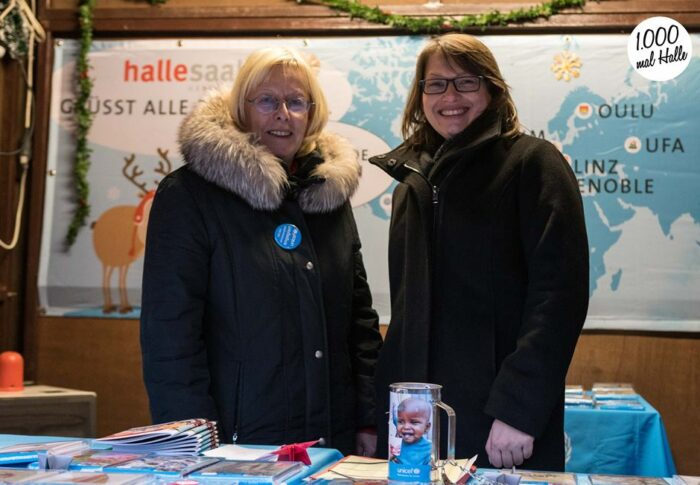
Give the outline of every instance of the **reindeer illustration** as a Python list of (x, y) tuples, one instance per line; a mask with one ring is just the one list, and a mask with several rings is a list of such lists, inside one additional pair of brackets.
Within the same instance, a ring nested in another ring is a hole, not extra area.
[[(108, 314), (118, 310), (121, 314), (131, 312), (134, 308), (129, 304), (126, 286), (126, 279), (129, 266), (143, 255), (145, 244), (148, 219), (156, 188), (148, 190), (146, 182), (139, 182), (138, 178), (145, 173), (134, 163), (136, 156), (124, 157), (125, 164), (122, 169), (123, 175), (139, 189), (140, 202), (137, 206), (123, 205), (113, 207), (102, 213), (96, 222), (92, 225), (94, 250), (102, 265), (103, 313)], [(164, 177), (171, 171), (172, 165), (168, 158), (168, 151), (157, 148), (160, 159), (154, 172)], [(111, 277), (115, 267), (118, 271), (119, 304), (118, 308), (112, 303), (111, 290)]]

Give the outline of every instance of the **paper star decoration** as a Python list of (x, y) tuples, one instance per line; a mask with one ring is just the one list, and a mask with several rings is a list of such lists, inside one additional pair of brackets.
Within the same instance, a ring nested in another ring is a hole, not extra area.
[(278, 455), (278, 461), (299, 461), (307, 465), (311, 465), (311, 461), (307, 449), (312, 446), (318, 443), (318, 440), (286, 445), (282, 445), (279, 449), (272, 452), (272, 454)]

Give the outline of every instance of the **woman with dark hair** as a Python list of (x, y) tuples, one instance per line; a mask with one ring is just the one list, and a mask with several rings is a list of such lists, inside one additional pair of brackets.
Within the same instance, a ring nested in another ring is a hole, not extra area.
[[(457, 412), (457, 456), (468, 457), (478, 453), (480, 466), (508, 467), (516, 465), (545, 470), (564, 470), (564, 379), (587, 311), (589, 288), (587, 239), (581, 198), (574, 174), (560, 152), (549, 142), (522, 134), (513, 100), (492, 53), (481, 41), (469, 35), (451, 34), (431, 39), (418, 57), (415, 78), (407, 101), (402, 128), (405, 142), (393, 151), (370, 160), (400, 182), (394, 191), (389, 251), (392, 318), (377, 368), (378, 420), (385, 423), (388, 406), (388, 385), (400, 381), (432, 382), (443, 385), (442, 399)], [(386, 425), (380, 425), (379, 453), (386, 453)]]
[(360, 251), (360, 244), (349, 200), (359, 183), (360, 167), (355, 150), (348, 142), (324, 130), (328, 119), (327, 104), (313, 70), (298, 52), (284, 48), (271, 48), (253, 52), (242, 65), (231, 90), (212, 93), (182, 123), (178, 137), (186, 164), (161, 181), (150, 213), (143, 280), (141, 335), (144, 377), (154, 423), (197, 417), (218, 421), (224, 443), (281, 444), (315, 440), (346, 453), (373, 454), (377, 436), (363, 428), (374, 424), (374, 369), (381, 341)]

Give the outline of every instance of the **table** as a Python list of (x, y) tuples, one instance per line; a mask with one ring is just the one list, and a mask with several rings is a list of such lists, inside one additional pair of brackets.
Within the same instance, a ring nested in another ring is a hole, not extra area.
[(90, 438), (95, 437), (96, 421), (96, 394), (92, 392), (42, 385), (30, 385), (20, 391), (0, 392), (0, 433), (9, 433), (25, 435), (54, 435)]
[[(286, 482), (286, 485), (299, 485), (303, 483), (303, 479), (334, 463), (344, 456), (337, 450), (329, 448), (309, 448), (308, 453), (312, 463), (292, 479)], [(0, 434), (0, 448), (7, 446), (24, 443), (41, 442), (57, 441), (77, 438), (72, 438), (49, 436), (38, 436), (18, 435)], [(110, 447), (100, 443), (94, 443), (93, 448), (101, 449), (105, 449)], [(271, 450), (278, 448), (275, 446), (261, 446), (255, 445), (256, 448), (267, 448)]]
[(567, 451), (566, 471), (582, 473), (618, 474), (644, 476), (671, 477), (676, 471), (665, 430), (660, 414), (646, 400), (638, 398), (645, 408), (639, 411), (591, 409), (570, 407), (565, 409), (565, 428)]

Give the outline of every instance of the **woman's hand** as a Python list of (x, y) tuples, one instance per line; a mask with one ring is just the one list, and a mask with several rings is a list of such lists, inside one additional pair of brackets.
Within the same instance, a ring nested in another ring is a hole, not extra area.
[(359, 456), (363, 456), (372, 457), (376, 455), (377, 436), (376, 431), (367, 431), (359, 430), (356, 435), (356, 451)]
[(532, 456), (534, 437), (533, 437), (497, 419), (494, 421), (485, 447), (488, 454), (490, 463), (497, 468), (509, 468), (517, 465), (521, 465), (524, 461)]

